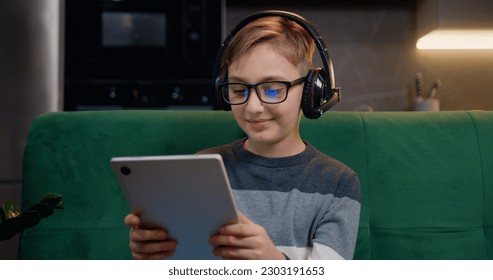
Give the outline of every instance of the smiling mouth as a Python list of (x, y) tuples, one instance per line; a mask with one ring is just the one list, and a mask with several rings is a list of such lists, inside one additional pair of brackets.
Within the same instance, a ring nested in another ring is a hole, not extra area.
[(268, 122), (272, 120), (270, 119), (262, 119), (248, 120), (247, 118), (247, 122), (252, 129), (257, 130), (262, 130), (266, 129), (267, 125)]
[(247, 119), (247, 122), (252, 123), (264, 123), (271, 120), (273, 119), (261, 119), (251, 120)]

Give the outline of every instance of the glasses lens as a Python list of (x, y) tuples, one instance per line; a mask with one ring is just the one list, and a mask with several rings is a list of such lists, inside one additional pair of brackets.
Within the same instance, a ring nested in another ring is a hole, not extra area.
[(282, 102), (286, 99), (287, 93), (287, 87), (285, 84), (276, 82), (265, 82), (267, 83), (263, 83), (259, 84), (257, 88), (259, 92), (258, 93), (263, 101), (267, 103), (278, 103)]
[(237, 104), (241, 104), (245, 102), (248, 96), (249, 91), (248, 87), (242, 84), (238, 84), (232, 83), (231, 84), (227, 84), (223, 86), (223, 90), (222, 91), (225, 99), (228, 103), (233, 105)]

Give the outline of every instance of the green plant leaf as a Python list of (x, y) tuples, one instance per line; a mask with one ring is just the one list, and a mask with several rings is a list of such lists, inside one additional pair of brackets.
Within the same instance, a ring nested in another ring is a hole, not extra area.
[(41, 198), (40, 203), (46, 203), (54, 207), (56, 205), (61, 202), (61, 201), (63, 197), (62, 195), (54, 193), (47, 193)]
[(8, 219), (16, 217), (20, 215), (21, 213), (20, 207), (18, 205), (14, 200), (10, 199), (3, 204), (3, 209), (5, 216), (6, 219)]
[(64, 209), (64, 203), (62, 202), (57, 203), (55, 206), (52, 207), (55, 209)]

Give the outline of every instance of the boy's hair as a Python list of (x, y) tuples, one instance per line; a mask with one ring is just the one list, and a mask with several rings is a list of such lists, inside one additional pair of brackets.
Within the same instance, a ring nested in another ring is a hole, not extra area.
[(248, 24), (239, 31), (232, 39), (228, 46), (226, 53), (221, 63), (221, 69), (224, 69), (254, 46), (263, 43), (269, 43), (273, 45), (275, 49), (291, 63), (299, 68), (300, 72), (305, 76), (313, 66), (312, 58), (315, 48), (315, 44), (312, 38), (305, 29), (295, 22), (283, 17), (275, 16), (258, 19)]

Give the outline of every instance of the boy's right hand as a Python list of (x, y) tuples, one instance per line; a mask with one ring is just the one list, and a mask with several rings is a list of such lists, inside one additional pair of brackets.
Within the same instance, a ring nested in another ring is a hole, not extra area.
[(166, 229), (147, 229), (139, 228), (141, 225), (141, 219), (135, 214), (128, 214), (123, 221), (131, 228), (129, 234), (130, 242), (129, 246), (132, 252), (133, 259), (159, 259), (168, 258), (172, 256), (176, 248), (176, 241), (169, 239)]

